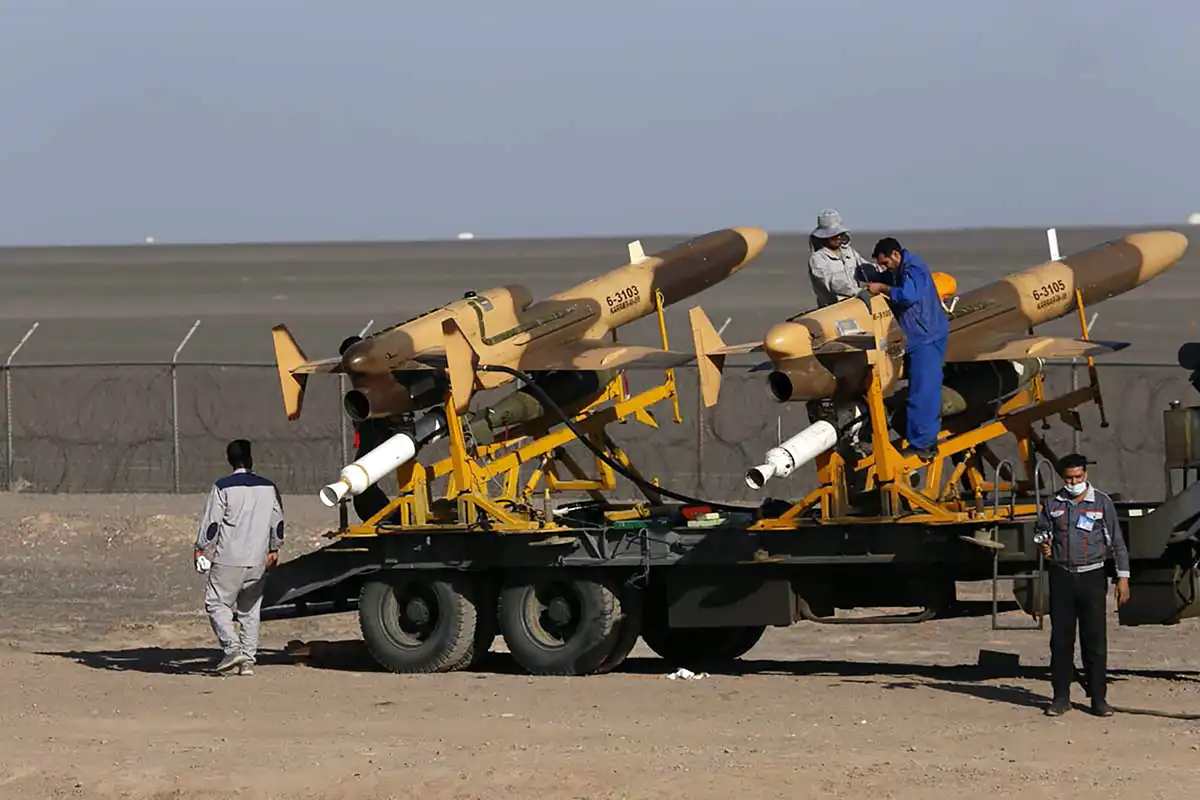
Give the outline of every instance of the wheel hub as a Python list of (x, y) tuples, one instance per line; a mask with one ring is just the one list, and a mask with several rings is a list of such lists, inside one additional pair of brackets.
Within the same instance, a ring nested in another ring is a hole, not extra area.
[(580, 623), (579, 601), (568, 586), (552, 584), (532, 587), (524, 599), (525, 606), (522, 624), (531, 637), (544, 648), (556, 648), (564, 646), (574, 635)]
[(570, 605), (565, 598), (559, 596), (552, 599), (547, 608), (547, 614), (550, 620), (557, 625), (564, 626), (571, 621), (572, 615)]
[(431, 618), (431, 611), (428, 605), (423, 598), (417, 597), (412, 597), (407, 603), (404, 610), (405, 620), (415, 625), (421, 627), (427, 626)]

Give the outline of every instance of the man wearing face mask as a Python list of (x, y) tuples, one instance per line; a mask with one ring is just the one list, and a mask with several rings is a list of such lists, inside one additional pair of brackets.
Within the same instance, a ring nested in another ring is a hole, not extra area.
[(858, 253), (850, 244), (850, 232), (845, 226), (839, 213), (833, 209), (825, 209), (817, 215), (817, 225), (810, 234), (809, 274), (818, 307), (824, 307), (859, 294), (868, 282), (875, 281), (887, 281), (881, 270)]
[(1117, 577), (1115, 595), (1118, 607), (1129, 600), (1129, 556), (1113, 502), (1109, 496), (1088, 483), (1085, 457), (1072, 453), (1062, 459), (1059, 467), (1064, 486), (1044, 502), (1035, 525), (1035, 536), (1049, 564), (1049, 598), (1051, 625), (1051, 675), (1053, 699), (1045, 714), (1059, 717), (1070, 708), (1070, 690), (1073, 676), (1076, 627), (1079, 631), (1081, 660), (1091, 699), (1092, 712), (1099, 716), (1110, 716), (1113, 712), (1106, 699), (1107, 677), (1106, 560), (1110, 552), (1115, 560)]

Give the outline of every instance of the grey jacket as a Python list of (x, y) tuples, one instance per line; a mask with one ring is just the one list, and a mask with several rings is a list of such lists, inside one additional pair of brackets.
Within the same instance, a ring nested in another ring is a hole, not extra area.
[(1109, 495), (1090, 485), (1082, 496), (1075, 498), (1061, 489), (1045, 501), (1035, 524), (1035, 532), (1051, 534), (1051, 561), (1071, 571), (1084, 571), (1101, 568), (1110, 552), (1115, 560), (1117, 576), (1128, 578), (1130, 574), (1129, 555), (1114, 505)]
[(242, 468), (214, 482), (204, 509), (194, 548), (203, 552), (214, 564), (251, 567), (264, 565), (268, 552), (276, 552), (282, 546), (284, 535), (284, 518), (281, 498), (277, 488), (270, 480)]
[(882, 276), (882, 268), (863, 258), (854, 248), (847, 244), (843, 246), (836, 252), (827, 248), (821, 248), (810, 255), (808, 267), (814, 293), (819, 306), (823, 307), (857, 295), (868, 282), (889, 282)]

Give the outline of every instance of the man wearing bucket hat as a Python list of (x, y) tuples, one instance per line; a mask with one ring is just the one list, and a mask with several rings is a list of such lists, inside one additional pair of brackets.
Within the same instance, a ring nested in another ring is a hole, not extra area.
[(823, 307), (859, 294), (868, 282), (886, 282), (886, 277), (871, 263), (850, 246), (850, 234), (838, 212), (832, 209), (825, 209), (818, 214), (816, 227), (810, 235), (809, 274), (819, 307)]

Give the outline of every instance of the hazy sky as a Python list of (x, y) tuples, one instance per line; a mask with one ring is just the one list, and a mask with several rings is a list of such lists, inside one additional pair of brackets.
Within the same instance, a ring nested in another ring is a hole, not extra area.
[(446, 238), (465, 230), (488, 236), (696, 232), (741, 223), (790, 230), (811, 228), (817, 210), (831, 204), (856, 228), (1028, 225), (1181, 223), (1200, 207), (1200, 4), (1192, 0), (842, 0), (826, 2), (735, 0), (425, 0), (223, 0), (1, 0), (0, 13), (0, 244), (176, 241)]

